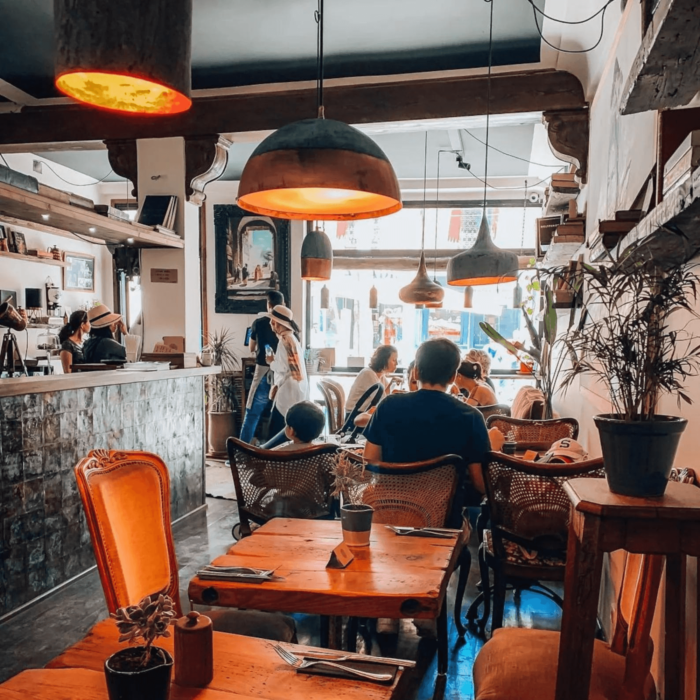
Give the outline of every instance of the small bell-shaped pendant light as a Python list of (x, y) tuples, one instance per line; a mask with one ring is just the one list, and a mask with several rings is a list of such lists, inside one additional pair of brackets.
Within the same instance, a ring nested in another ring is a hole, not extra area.
[(513, 292), (513, 308), (517, 309), (521, 308), (523, 302), (522, 293), (522, 289), (520, 286), (519, 281), (520, 280), (516, 279), (516, 285)]
[(469, 309), (473, 308), (473, 288), (470, 286), (466, 286), (464, 293), (464, 308)]
[(369, 297), (369, 309), (378, 309), (378, 291), (374, 285), (370, 288)]
[(432, 304), (441, 304), (444, 297), (444, 290), (438, 283), (431, 280), (427, 272), (424, 247), (425, 241), (425, 225), (426, 211), (425, 207), (427, 178), (427, 153), (428, 135), (426, 130), (425, 137), (424, 164), (424, 199), (422, 229), (421, 255), (417, 275), (411, 282), (399, 291), (399, 298), (406, 303), (419, 305)]
[(323, 230), (313, 229), (307, 233), (304, 238), (301, 250), (301, 276), (303, 280), (314, 281), (330, 280), (331, 276), (333, 259), (333, 253), (331, 241)]
[(326, 285), (324, 284), (321, 290), (321, 298), (320, 309), (329, 309), (330, 305), (330, 294), (328, 289)]

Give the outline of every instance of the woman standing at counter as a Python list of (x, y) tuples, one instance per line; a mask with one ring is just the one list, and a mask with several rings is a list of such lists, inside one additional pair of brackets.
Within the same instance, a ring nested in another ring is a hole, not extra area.
[(104, 360), (113, 360), (126, 361), (126, 349), (114, 339), (114, 332), (118, 327), (125, 335), (127, 331), (120, 314), (113, 313), (106, 305), (98, 305), (88, 311), (87, 316), (91, 326), (90, 337), (85, 343), (83, 350), (85, 363), (98, 363)]
[(84, 362), (83, 344), (83, 336), (90, 332), (91, 327), (88, 317), (88, 313), (83, 310), (78, 310), (72, 313), (67, 324), (65, 324), (59, 333), (59, 342), (61, 343), (60, 358), (64, 374), (72, 373), (72, 366), (76, 364), (80, 364)]

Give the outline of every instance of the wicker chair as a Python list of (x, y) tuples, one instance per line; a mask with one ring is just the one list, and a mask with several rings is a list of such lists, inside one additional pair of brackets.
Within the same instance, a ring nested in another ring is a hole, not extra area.
[(564, 581), (570, 502), (561, 485), (570, 478), (604, 478), (602, 458), (570, 464), (540, 464), (505, 455), (499, 452), (489, 452), (483, 467), (490, 517), (490, 528), (484, 530), (479, 550), (479, 561), (482, 583), (482, 592), (469, 609), (467, 619), (471, 623), (475, 622), (479, 604), (483, 600), (485, 613), (477, 623), (483, 633), (490, 611), (489, 568), (494, 570), (492, 631), (502, 626), (506, 587), (509, 581), (517, 592), (526, 588), (543, 594), (561, 605), (561, 598), (539, 581)]
[(320, 389), (327, 407), (328, 413), (329, 433), (333, 434), (338, 432), (343, 427), (345, 416), (345, 394), (342, 386), (333, 380), (329, 379), (322, 379), (317, 383)]
[(507, 405), (497, 404), (492, 405), (484, 406), (475, 406), (482, 414), (485, 421), (492, 415), (510, 417), (511, 413), (510, 407)]
[(227, 441), (228, 454), (236, 493), (240, 522), (234, 526), (232, 533), (236, 540), (251, 534), (250, 521), (262, 524), (275, 517), (322, 519), (334, 517), (337, 509), (331, 494), (333, 458), (338, 446), (331, 444), (323, 444), (292, 451), (267, 450), (254, 447), (231, 436)]
[(363, 502), (374, 507), (373, 523), (419, 527), (441, 527), (462, 528), (463, 549), (458, 564), (459, 576), (454, 613), (456, 624), (461, 626), (461, 610), (463, 597), (471, 564), (471, 555), (467, 545), (470, 534), (469, 522), (462, 519), (460, 509), (454, 500), (462, 479), (466, 478), (466, 466), (463, 459), (456, 455), (446, 455), (429, 460), (413, 463), (389, 463), (367, 464), (364, 470), (371, 475), (370, 480), (363, 492)]
[(522, 445), (542, 445), (546, 444), (547, 448), (555, 441), (565, 438), (577, 439), (579, 430), (579, 423), (573, 418), (564, 418), (544, 420), (519, 419), (506, 416), (493, 415), (486, 420), (488, 429), (496, 428), (503, 433), (507, 440), (516, 442)]

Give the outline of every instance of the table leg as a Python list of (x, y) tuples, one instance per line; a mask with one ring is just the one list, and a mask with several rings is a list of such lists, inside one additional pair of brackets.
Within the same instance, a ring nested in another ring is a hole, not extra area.
[(686, 555), (674, 554), (666, 556), (665, 602), (664, 657), (664, 676), (665, 698), (685, 698), (685, 625), (686, 565)]
[[(601, 522), (599, 518), (585, 513), (572, 512), (568, 543), (564, 601), (555, 700), (588, 700), (596, 624), (597, 611), (603, 556), (600, 546)], [(581, 536), (576, 536), (579, 528)]]
[(448, 667), (448, 630), (447, 607), (447, 596), (445, 596), (440, 613), (437, 619), (437, 668), (439, 676), (446, 675)]

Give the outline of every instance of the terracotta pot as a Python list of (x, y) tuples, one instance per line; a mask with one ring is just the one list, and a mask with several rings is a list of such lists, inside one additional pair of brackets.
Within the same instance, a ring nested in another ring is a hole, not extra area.
[(610, 490), (616, 494), (637, 497), (655, 497), (664, 495), (681, 435), (687, 424), (687, 420), (679, 417), (658, 415), (653, 421), (624, 421), (616, 414), (604, 414), (593, 417), (600, 434), (604, 466)]
[(123, 649), (110, 656), (105, 662), (104, 667), (109, 700), (168, 700), (170, 691), (170, 683), (173, 660), (168, 652), (158, 647), (152, 647), (152, 654), (159, 653), (164, 662), (159, 665), (144, 670), (134, 671), (120, 671), (113, 668), (114, 660), (142, 647), (132, 647), (127, 649)]
[(227, 449), (226, 446), (226, 441), (229, 437), (237, 435), (237, 422), (235, 412), (208, 412), (208, 440), (210, 453), (225, 453)]
[(374, 510), (371, 506), (362, 504), (356, 505), (349, 504), (341, 506), (341, 522), (344, 542), (349, 546), (354, 547), (369, 546), (372, 520)]

